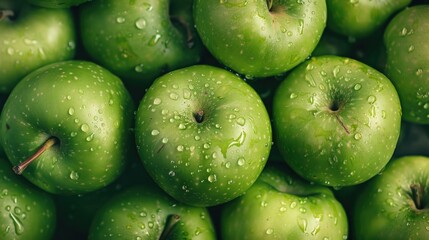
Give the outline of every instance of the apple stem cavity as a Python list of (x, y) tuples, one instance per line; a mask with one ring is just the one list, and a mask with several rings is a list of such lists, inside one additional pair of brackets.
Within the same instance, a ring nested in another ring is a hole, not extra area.
[(14, 18), (14, 12), (11, 10), (0, 10), (0, 21), (4, 20), (5, 19), (10, 20), (13, 16)]
[(273, 0), (266, 0), (268, 9), (271, 10), (273, 5)]
[(421, 210), (425, 208), (425, 203), (423, 202), (424, 194), (424, 190), (422, 185), (420, 184), (413, 184), (409, 187), (411, 188), (411, 196), (413, 201), (416, 208), (416, 209)]
[(21, 175), (23, 172), (28, 166), (30, 164), (42, 154), (51, 147), (58, 142), (58, 139), (54, 137), (49, 137), (38, 150), (32, 155), (24, 161), (22, 162), (18, 165), (13, 167), (13, 170), (16, 174)]
[(196, 112), (194, 112), (193, 116), (197, 123), (202, 123), (204, 120), (204, 112), (203, 110), (199, 110)]
[(180, 216), (176, 214), (172, 214), (167, 217), (166, 224), (163, 231), (162, 232), (160, 238), (159, 236), (159, 240), (165, 240), (169, 238), (169, 236), (173, 229), (180, 220)]

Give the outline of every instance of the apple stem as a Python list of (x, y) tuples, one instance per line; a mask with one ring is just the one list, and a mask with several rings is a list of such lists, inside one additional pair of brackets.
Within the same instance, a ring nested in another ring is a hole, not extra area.
[(13, 171), (20, 176), (27, 167), (30, 164), (36, 159), (43, 153), (52, 146), (57, 143), (57, 138), (53, 137), (49, 137), (44, 143), (34, 154), (18, 165), (13, 167)]
[(171, 233), (173, 229), (180, 220), (180, 216), (176, 214), (172, 214), (167, 217), (166, 224), (163, 231), (162, 232), (160, 237), (159, 240), (163, 240), (167, 239), (170, 234)]
[(417, 209), (422, 209), (424, 208), (422, 200), (423, 196), (423, 188), (421, 184), (412, 184), (411, 186), (412, 198)]
[(14, 16), (14, 12), (10, 10), (0, 10), (0, 21), (4, 19), (9, 19)]

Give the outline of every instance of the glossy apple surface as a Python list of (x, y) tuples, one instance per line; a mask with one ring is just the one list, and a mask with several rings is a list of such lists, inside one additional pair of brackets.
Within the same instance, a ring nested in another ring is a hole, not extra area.
[(6, 101), (0, 119), (0, 141), (11, 163), (18, 167), (48, 143), (52, 144), (46, 150), (25, 168), (16, 170), (33, 183), (46, 191), (57, 194), (75, 194), (93, 191), (103, 187), (112, 182), (122, 171), (127, 161), (131, 143), (134, 106), (130, 96), (120, 79), (102, 67), (90, 62), (76, 60), (55, 63), (40, 68), (28, 75), (13, 90)]
[(304, 1), (288, 0), (290, 1), (256, 0), (195, 0), (194, 5), (194, 17), (197, 30), (205, 46), (218, 60), (233, 70), (249, 77), (264, 77), (276, 75), (286, 72), (306, 59), (316, 46), (324, 30), (326, 23), (326, 4), (324, 0)]
[(270, 151), (272, 140), (271, 123), (266, 109), (258, 94), (245, 82), (233, 73), (220, 68), (204, 65), (193, 66), (173, 71), (158, 78), (148, 90), (140, 103), (136, 116), (136, 141), (139, 153), (144, 165), (148, 172), (161, 187), (172, 196), (180, 201), (191, 205), (208, 206), (224, 203), (242, 194), (253, 184), (265, 165)]
[(378, 173), (387, 163), (391, 159), (399, 137), (401, 122), (401, 108), (398, 95), (393, 85), (385, 75), (367, 65), (349, 58), (333, 56), (322, 56), (312, 58), (293, 70), (278, 87), (273, 100), (273, 127), (276, 138), (275, 142), (285, 161), (300, 175), (309, 180), (320, 184), (338, 187), (359, 184), (369, 179)]

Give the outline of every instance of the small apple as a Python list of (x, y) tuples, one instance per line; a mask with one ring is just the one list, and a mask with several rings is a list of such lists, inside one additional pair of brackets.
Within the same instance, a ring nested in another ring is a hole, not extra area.
[(110, 238), (121, 239), (200, 239), (205, 240), (216, 239), (216, 235), (212, 221), (206, 208), (189, 206), (176, 201), (159, 188), (154, 184), (146, 184), (130, 187), (116, 195), (102, 206), (97, 212), (95, 217), (91, 224), (88, 239), (93, 240)]
[(155, 78), (169, 71), (194, 64), (200, 61), (203, 47), (194, 28), (192, 13), (192, 0), (104, 0), (102, 1), (92, 1), (80, 6), (79, 11), (80, 28), (83, 46), (93, 60), (116, 74), (131, 88), (147, 88)]
[(289, 169), (278, 163), (276, 164), (271, 163), (266, 166), (258, 179), (252, 187), (243, 195), (223, 205), (221, 220), (221, 233), (223, 239), (253, 239), (257, 240), (268, 239), (347, 239), (348, 231), (348, 222), (346, 214), (341, 204), (336, 200), (332, 191), (327, 187), (307, 182), (296, 175)]
[(135, 134), (138, 152), (145, 168), (155, 181), (163, 189), (174, 198), (189, 205), (202, 206), (212, 206), (226, 202), (244, 193), (256, 180), (265, 165), (270, 152), (272, 141), (271, 123), (266, 109), (259, 95), (244, 81), (234, 74), (221, 68), (205, 65), (195, 65), (170, 72), (158, 78), (148, 90), (141, 101), (136, 114)]
[(75, 29), (75, 25), (72, 13), (70, 9), (48, 9), (30, 5), (21, 0), (4, 0), (0, 2), (0, 31), (1, 35), (0, 48), (0, 93), (9, 93), (14, 86), (27, 74), (40, 67), (54, 62), (73, 59), (75, 52), (76, 42)]
[(327, 8), (327, 28), (340, 34), (354, 38), (363, 38), (383, 29), (385, 23), (387, 23), (394, 14), (408, 6), (413, 0), (389, 0), (385, 1), (363, 0), (326, 0)]
[(389, 23), (384, 32), (384, 43), (386, 47), (387, 62), (385, 72), (396, 88), (400, 97), (403, 110), (403, 118), (408, 121), (421, 124), (429, 124), (429, 63), (428, 59), (429, 53), (429, 43), (427, 40), (429, 29), (429, 21), (427, 21), (429, 13), (429, 4), (424, 5), (418, 5), (405, 9), (397, 14)]
[(322, 56), (311, 58), (293, 70), (280, 85), (276, 91), (273, 102), (273, 126), (275, 137), (275, 143), (287, 164), (300, 175), (308, 180), (320, 184), (338, 187), (353, 185), (366, 181), (380, 172), (391, 158), (395, 149), (400, 134), (401, 118), (401, 107), (398, 95), (394, 87), (387, 77), (378, 71), (363, 63), (350, 58), (334, 56)]
[(52, 238), (56, 225), (56, 210), (54, 202), (51, 196), (45, 192), (33, 186), (27, 181), (15, 175), (11, 169), (10, 163), (4, 158), (0, 158), (0, 219), (0, 239), (7, 240), (19, 239), (38, 240), (44, 240)]
[(251, 77), (266, 77), (281, 74), (291, 69), (306, 59), (316, 46), (324, 30), (326, 23), (326, 5), (325, 0), (302, 1), (246, 0), (194, 0), (194, 19), (197, 30), (204, 44), (213, 56), (228, 67), (241, 74)]
[(404, 239), (427, 240), (429, 235), (429, 158), (425, 156), (410, 155), (394, 159), (386, 166), (383, 172), (364, 184), (364, 189), (359, 194), (353, 212), (353, 226), (356, 239), (384, 239), (389, 240)]
[(75, 7), (81, 4), (93, 0), (26, 0), (27, 2), (37, 6), (49, 8), (64, 8)]
[(109, 184), (120, 175), (127, 161), (132, 144), (132, 133), (134, 105), (130, 96), (120, 79), (105, 69), (91, 62), (73, 60), (50, 64), (40, 68), (31, 73), (18, 83), (7, 99), (0, 117), (0, 142), (11, 163), (15, 165), (14, 170), (28, 179), (37, 186), (51, 193), (58, 194), (75, 194), (93, 191)]

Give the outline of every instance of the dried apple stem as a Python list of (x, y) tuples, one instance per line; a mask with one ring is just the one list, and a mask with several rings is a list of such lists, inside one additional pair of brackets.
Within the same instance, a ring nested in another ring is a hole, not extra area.
[(14, 16), (14, 12), (10, 10), (0, 10), (0, 21), (4, 19), (9, 19)]
[(163, 240), (167, 239), (170, 234), (171, 233), (173, 229), (180, 220), (180, 216), (176, 214), (172, 214), (167, 217), (166, 224), (162, 233), (159, 239), (159, 240)]
[(412, 194), (412, 198), (417, 209), (423, 209), (423, 205), (422, 201), (423, 195), (423, 186), (422, 188), (421, 184), (413, 184), (409, 187), (411, 187)]
[(57, 139), (53, 137), (49, 138), (44, 142), (44, 143), (34, 154), (18, 165), (13, 167), (14, 172), (20, 176), (27, 167), (30, 164), (36, 159), (43, 153), (52, 146), (57, 143)]

